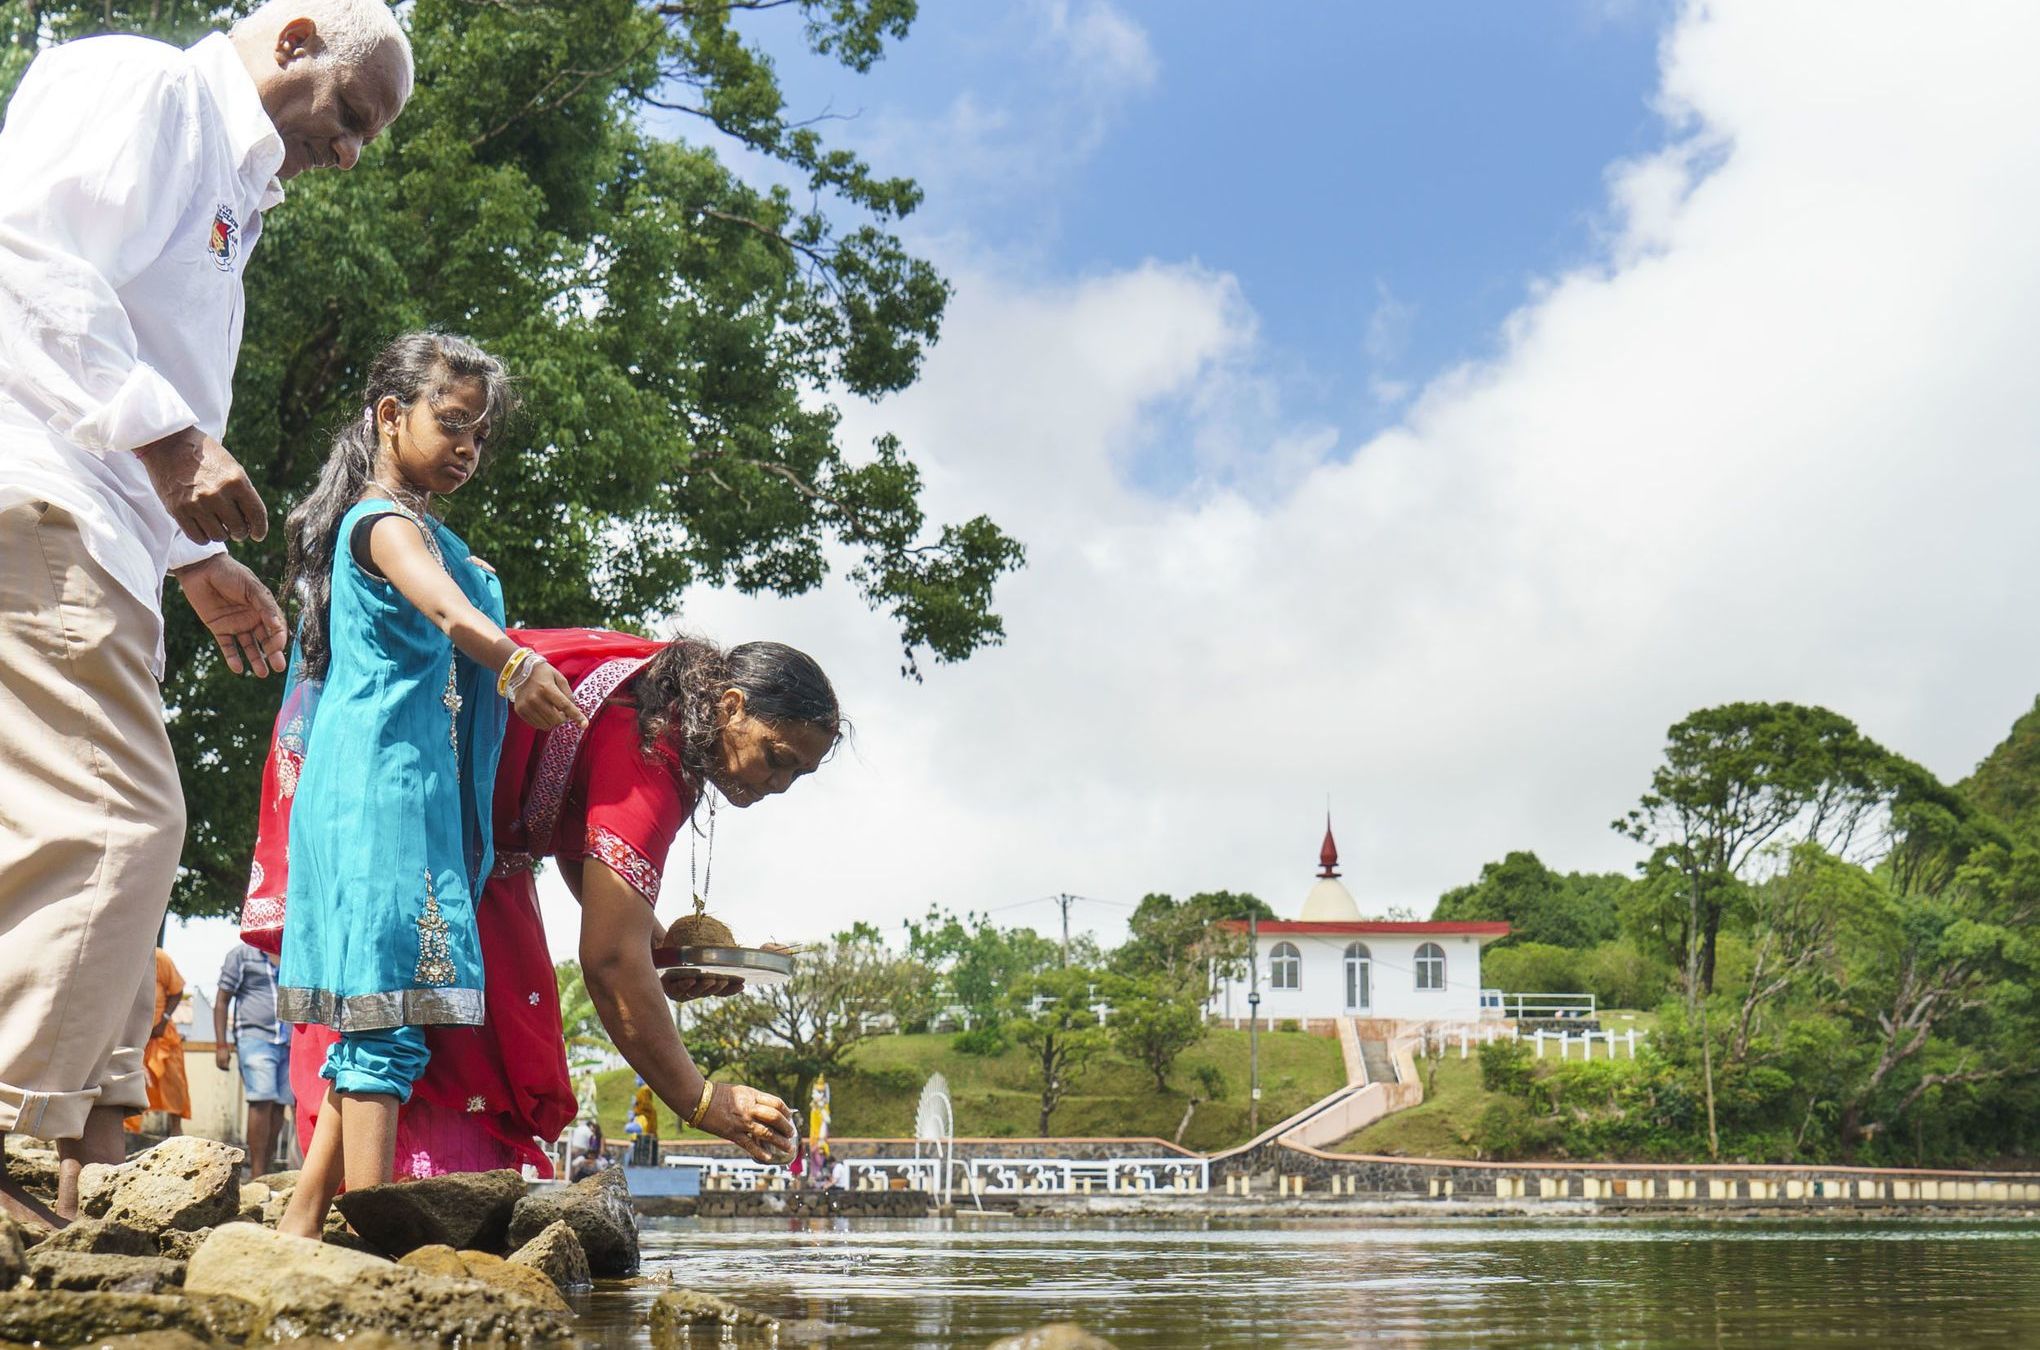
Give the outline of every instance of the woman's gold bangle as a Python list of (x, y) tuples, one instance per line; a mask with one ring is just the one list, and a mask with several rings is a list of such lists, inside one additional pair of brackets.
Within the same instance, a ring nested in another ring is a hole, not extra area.
[(508, 697), (510, 681), (517, 671), (535, 652), (531, 647), (521, 645), (516, 648), (500, 670), (497, 683), (498, 696)]
[(704, 1087), (700, 1098), (688, 1121), (690, 1127), (699, 1128), (713, 1100), (715, 1085), (712, 1081), (704, 1079)]

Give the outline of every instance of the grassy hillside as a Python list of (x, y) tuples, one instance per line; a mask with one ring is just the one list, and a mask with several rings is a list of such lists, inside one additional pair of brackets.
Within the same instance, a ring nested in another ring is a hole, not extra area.
[[(948, 1079), (959, 1136), (1022, 1137), (1038, 1134), (1038, 1087), (1025, 1051), (1016, 1047), (991, 1058), (954, 1053), (950, 1034), (878, 1036), (857, 1047), (854, 1072), (831, 1080), (833, 1133), (856, 1136), (911, 1136), (918, 1097), (930, 1074), (939, 1071)], [(1075, 1090), (1052, 1118), (1052, 1133), (1073, 1136), (1155, 1136), (1173, 1138), (1199, 1063), (1214, 1064), (1227, 1082), (1224, 1099), (1199, 1105), (1182, 1142), (1188, 1147), (1210, 1151), (1248, 1139), (1248, 1035), (1244, 1032), (1216, 1030), (1179, 1060), (1169, 1092), (1157, 1095), (1146, 1071), (1116, 1056), (1103, 1056), (1077, 1077)], [(1337, 1040), (1298, 1032), (1262, 1032), (1260, 1039), (1263, 1129), (1343, 1086), (1344, 1072)], [(632, 1075), (624, 1069), (598, 1079), (598, 1100), (605, 1130), (619, 1138), (631, 1096)], [(669, 1113), (662, 1112), (661, 1137), (683, 1134)]]
[[(1474, 1126), (1483, 1111), (1502, 1096), (1481, 1088), (1478, 1059), (1472, 1055), (1461, 1061), (1455, 1049), (1449, 1049), (1438, 1070), (1434, 1091), (1418, 1106), (1390, 1115), (1333, 1146), (1333, 1151), (1441, 1158), (1476, 1158), (1473, 1142)], [(1604, 1010), (1600, 1015), (1602, 1028), (1621, 1036), (1633, 1027), (1641, 1038), (1656, 1029), (1657, 1012)], [(1606, 1054), (1605, 1047), (1597, 1044), (1593, 1050), (1597, 1060)], [(1556, 1045), (1547, 1045), (1547, 1057), (1556, 1057)], [(1571, 1058), (1579, 1060), (1579, 1049), (1575, 1045)]]
[(1473, 1056), (1463, 1061), (1450, 1056), (1439, 1066), (1434, 1091), (1419, 1105), (1390, 1115), (1332, 1146), (1331, 1151), (1439, 1158), (1473, 1158), (1472, 1126), (1486, 1106), (1499, 1097), (1481, 1088), (1478, 1062)]

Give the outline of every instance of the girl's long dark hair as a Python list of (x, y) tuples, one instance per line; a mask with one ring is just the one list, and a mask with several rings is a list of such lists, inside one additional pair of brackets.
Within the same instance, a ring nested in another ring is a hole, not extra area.
[(775, 725), (805, 725), (824, 730), (834, 742), (847, 729), (833, 686), (811, 656), (778, 642), (749, 642), (725, 650), (700, 637), (681, 636), (655, 655), (635, 681), (640, 734), (647, 753), (663, 741), (673, 747), (687, 776), (697, 785), (707, 781), (711, 770), (721, 767), (719, 701), (729, 688), (743, 692), (748, 714)]
[(331, 578), (340, 521), (362, 497), (374, 473), (379, 449), (373, 411), (384, 397), (393, 397), (407, 411), (422, 397), (435, 406), (452, 384), (478, 382), (485, 394), (485, 418), (492, 431), (498, 431), (515, 408), (516, 398), (504, 365), (470, 341), (450, 334), (429, 331), (406, 334), (387, 345), (371, 363), (360, 410), (338, 430), (313, 490), (288, 516), (286, 592), (296, 594), (300, 607), (298, 635), (302, 678), (322, 678), (329, 662)]

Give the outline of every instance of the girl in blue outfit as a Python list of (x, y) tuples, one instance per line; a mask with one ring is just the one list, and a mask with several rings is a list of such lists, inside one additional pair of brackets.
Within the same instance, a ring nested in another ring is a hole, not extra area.
[(565, 682), (536, 653), (505, 636), (502, 594), (492, 571), (428, 511), (433, 494), (454, 492), (474, 474), (486, 437), (508, 414), (514, 400), (503, 365), (472, 344), (450, 335), (420, 332), (396, 340), (372, 363), (363, 413), (338, 435), (314, 491), (289, 517), (290, 585), (302, 601), (293, 682), (323, 681), (294, 786), (278, 1002), (284, 1020), (328, 1025), (342, 1034), (321, 1069), (331, 1086), (280, 1231), (316, 1238), (335, 1192), (391, 1180), (396, 1114), (427, 1065), (425, 1025), (479, 1025), (484, 1019), (483, 976), (474, 905), (491, 864), (490, 806), (508, 701), (522, 719), (542, 731), (582, 716)]

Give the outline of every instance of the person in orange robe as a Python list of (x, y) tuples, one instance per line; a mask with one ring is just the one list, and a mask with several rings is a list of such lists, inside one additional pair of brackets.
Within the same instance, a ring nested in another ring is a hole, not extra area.
[[(169, 1134), (181, 1134), (181, 1121), (191, 1117), (191, 1098), (186, 1071), (183, 1039), (172, 1018), (184, 995), (184, 980), (168, 953), (159, 947), (155, 952), (155, 1019), (144, 1055), (149, 1110), (167, 1113), (171, 1118), (167, 1128)], [(127, 1128), (139, 1131), (141, 1118), (133, 1115), (126, 1120)]]

